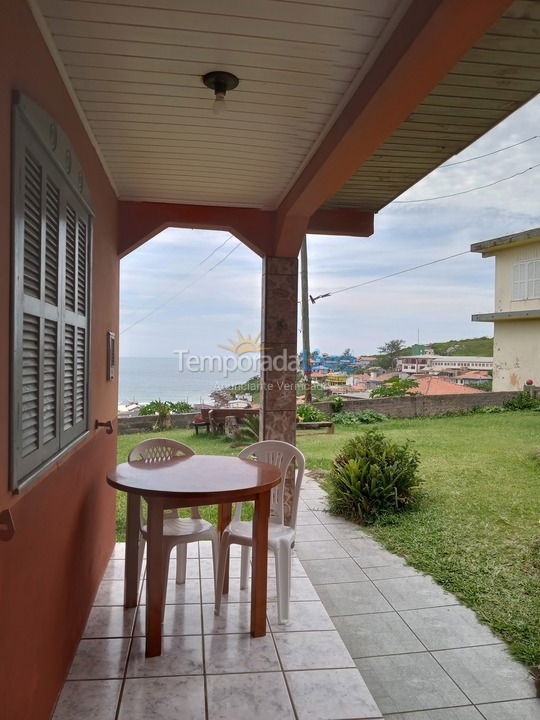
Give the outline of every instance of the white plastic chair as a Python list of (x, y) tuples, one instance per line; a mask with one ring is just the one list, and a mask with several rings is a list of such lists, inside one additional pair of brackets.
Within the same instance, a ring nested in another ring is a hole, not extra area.
[[(193, 542), (204, 540), (211, 540), (212, 544), (214, 567), (214, 577), (216, 577), (217, 561), (219, 550), (219, 539), (217, 531), (211, 523), (201, 518), (199, 507), (191, 507), (191, 518), (179, 518), (178, 509), (168, 509), (164, 511), (163, 531), (165, 562), (165, 584), (167, 579), (170, 556), (173, 547), (177, 547), (176, 584), (184, 584), (186, 577), (187, 553), (187, 544)], [(191, 448), (179, 442), (166, 438), (153, 438), (140, 443), (131, 450), (128, 457), (128, 461), (141, 461), (145, 463), (158, 463), (168, 461), (176, 457), (185, 456), (189, 457), (195, 454)], [(143, 540), (140, 544), (140, 562), (144, 551), (144, 544), (147, 540), (147, 526), (144, 520), (141, 506), (140, 530)]]
[[(305, 456), (294, 446), (286, 442), (269, 440), (256, 443), (244, 449), (238, 456), (244, 459), (250, 458), (277, 466), (281, 472), (281, 483), (272, 489), (268, 544), (275, 557), (278, 606), (278, 620), (280, 624), (287, 624), (289, 616), (289, 608), (291, 565), (291, 551), (295, 538), (295, 530), (300, 489), (305, 466)], [(240, 589), (246, 588), (247, 584), (250, 556), (250, 548), (252, 544), (252, 522), (241, 521), (242, 502), (236, 504), (234, 517), (221, 536), (216, 584), (215, 607), (215, 614), (219, 616), (224, 580), (226, 562), (230, 545), (234, 543), (242, 546), (241, 555), (241, 568)], [(292, 511), (289, 525), (284, 525), (284, 491), (287, 472), (294, 459), (296, 465)]]

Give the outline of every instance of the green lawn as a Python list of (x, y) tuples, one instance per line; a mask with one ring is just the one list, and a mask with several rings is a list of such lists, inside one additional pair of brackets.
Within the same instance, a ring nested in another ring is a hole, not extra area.
[[(454, 593), (509, 644), (514, 656), (528, 664), (540, 663), (540, 462), (536, 455), (540, 450), (540, 412), (523, 412), (387, 421), (377, 426), (394, 440), (412, 439), (421, 456), (421, 470), (425, 483), (421, 501), (417, 509), (402, 514), (389, 521), (367, 529), (390, 550), (403, 556), (415, 567), (430, 574), (444, 587)], [(336, 435), (301, 434), (297, 444), (305, 454), (309, 468), (329, 468), (340, 446), (364, 427), (357, 430), (336, 428)], [(231, 455), (239, 452), (221, 439), (202, 435), (196, 437), (192, 431), (177, 430), (163, 433), (189, 444), (198, 453)], [(130, 447), (151, 434), (120, 436), (118, 457), (120, 462), (126, 459)], [(118, 537), (123, 540), (124, 526), (123, 503), (120, 493)], [(208, 509), (209, 518), (216, 513)]]

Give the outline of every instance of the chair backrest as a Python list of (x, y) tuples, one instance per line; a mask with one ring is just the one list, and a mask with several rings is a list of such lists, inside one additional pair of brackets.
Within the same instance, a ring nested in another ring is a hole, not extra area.
[[(128, 456), (128, 462), (137, 461), (147, 464), (156, 464), (168, 461), (178, 457), (192, 457), (195, 453), (189, 446), (174, 440), (167, 438), (153, 438), (141, 442), (134, 447), (130, 452)], [(178, 509), (164, 510), (164, 517), (178, 517)], [(191, 511), (192, 518), (200, 518), (199, 508), (193, 507)], [(142, 509), (141, 505), (141, 524), (143, 524)]]
[[(292, 467), (294, 473), (292, 507), (289, 525), (294, 528), (296, 524), (299, 496), (305, 465), (305, 458), (301, 451), (291, 444), (281, 441), (268, 440), (255, 443), (240, 452), (239, 457), (243, 459), (250, 458), (277, 466), (281, 472), (281, 481), (279, 485), (272, 489), (271, 500), (271, 517), (284, 524), (284, 498), (285, 482), (288, 474), (288, 470)], [(235, 519), (240, 520), (241, 504), (237, 504), (235, 511)]]

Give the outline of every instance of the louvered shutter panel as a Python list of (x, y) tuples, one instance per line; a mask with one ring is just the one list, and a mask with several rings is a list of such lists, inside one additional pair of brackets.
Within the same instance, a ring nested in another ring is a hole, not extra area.
[(67, 192), (65, 207), (66, 229), (64, 278), (64, 291), (65, 303), (63, 337), (63, 397), (62, 444), (69, 442), (86, 429), (87, 415), (87, 375), (88, 371), (87, 312), (89, 217), (83, 205), (71, 194)]
[(13, 290), (11, 395), (12, 399), (10, 488), (16, 491), (33, 479), (40, 470), (63, 449), (87, 430), (89, 249), (91, 224), (91, 214), (27, 124), (15, 113), (14, 134), (13, 223)]

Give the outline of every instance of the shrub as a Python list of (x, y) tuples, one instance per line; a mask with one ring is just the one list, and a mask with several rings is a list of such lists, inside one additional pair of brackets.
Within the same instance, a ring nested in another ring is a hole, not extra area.
[(260, 437), (260, 420), (258, 415), (246, 415), (239, 425), (237, 438), (241, 441), (251, 443), (258, 442)]
[(334, 423), (347, 426), (352, 426), (360, 424), (373, 424), (386, 420), (386, 416), (373, 410), (368, 410), (361, 412), (344, 412), (340, 413), (333, 418)]
[(540, 400), (534, 397), (528, 393), (521, 390), (515, 397), (507, 400), (502, 405), (508, 410), (516, 410), (535, 409), (540, 407)]
[(408, 441), (403, 444), (395, 443), (386, 438), (384, 434), (375, 430), (369, 430), (363, 434), (355, 437), (348, 442), (334, 461), (331, 472), (323, 484), (328, 496), (330, 511), (365, 524), (371, 523), (383, 514), (399, 511), (414, 502), (414, 491), (420, 482), (418, 472), (419, 456)]
[(318, 422), (326, 420), (326, 416), (323, 412), (311, 405), (299, 405), (297, 408), (297, 417), (300, 422)]
[(414, 395), (413, 388), (418, 388), (418, 382), (411, 378), (404, 378), (402, 379), (398, 376), (394, 376), (388, 380), (382, 385), (371, 391), (370, 396), (372, 398), (383, 397), (390, 397), (410, 395)]
[(343, 409), (344, 405), (344, 401), (342, 397), (338, 396), (334, 398), (330, 401), (330, 403), (331, 409), (333, 413), (341, 413)]
[(154, 400), (141, 407), (139, 413), (141, 415), (153, 415), (157, 414), (159, 416), (165, 417), (173, 413), (185, 413), (193, 411), (193, 407), (187, 402), (178, 402), (176, 403), (169, 401)]

